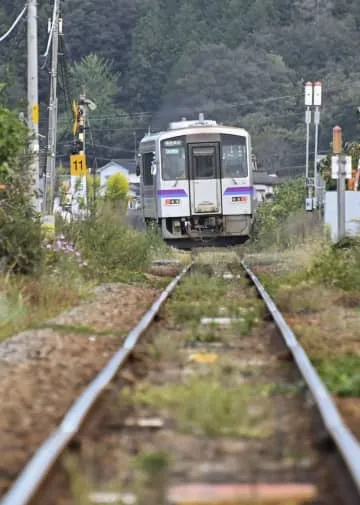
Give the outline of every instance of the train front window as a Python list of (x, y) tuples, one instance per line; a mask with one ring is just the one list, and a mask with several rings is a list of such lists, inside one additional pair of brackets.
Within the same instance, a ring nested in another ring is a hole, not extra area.
[(210, 146), (208, 147), (194, 147), (192, 150), (192, 158), (194, 178), (197, 179), (204, 179), (215, 178), (216, 170), (216, 151), (215, 146)]
[(164, 142), (162, 148), (162, 176), (163, 180), (180, 180), (186, 178), (186, 159), (185, 148), (181, 140), (169, 140)]
[(223, 178), (246, 177), (248, 176), (247, 152), (246, 145), (246, 138), (232, 135), (222, 135), (222, 174)]

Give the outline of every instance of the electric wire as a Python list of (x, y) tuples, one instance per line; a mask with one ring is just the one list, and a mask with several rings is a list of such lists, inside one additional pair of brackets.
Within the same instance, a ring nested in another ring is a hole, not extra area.
[(24, 15), (26, 11), (28, 6), (26, 4), (21, 12), (8, 30), (5, 34), (0, 37), (0, 43), (4, 41), (12, 32), (18, 24)]
[(44, 54), (42, 55), (45, 60), (43, 64), (40, 68), (43, 70), (46, 66), (48, 61), (50, 47), (52, 42), (54, 29), (56, 18), (56, 4), (57, 0), (54, 1), (54, 2), (52, 18), (52, 22), (51, 27), (49, 33), (47, 44)]

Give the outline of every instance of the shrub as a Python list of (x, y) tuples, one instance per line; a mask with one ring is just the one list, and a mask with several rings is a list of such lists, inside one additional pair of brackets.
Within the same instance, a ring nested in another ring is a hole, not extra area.
[(303, 242), (310, 234), (319, 229), (320, 219), (316, 213), (309, 213), (304, 210), (305, 195), (306, 197), (304, 180), (301, 177), (292, 181), (280, 185), (275, 194), (274, 199), (261, 204), (258, 209), (255, 218), (253, 233), (253, 241), (257, 248), (263, 248), (274, 247), (277, 249), (285, 249)]
[(129, 275), (135, 272), (144, 272), (149, 266), (152, 256), (157, 249), (164, 246), (158, 233), (154, 229), (146, 232), (139, 232), (129, 227), (125, 222), (125, 218), (114, 210), (105, 206), (100, 214), (88, 218), (82, 221), (75, 221), (69, 224), (62, 223), (62, 231), (81, 253), (83, 258), (88, 264), (87, 271), (91, 278), (103, 281), (110, 281), (129, 280)]
[(348, 237), (334, 244), (325, 243), (316, 258), (309, 272), (310, 276), (328, 286), (338, 287), (347, 291), (355, 290), (359, 290), (360, 282), (360, 240)]
[(0, 192), (0, 258), (2, 270), (8, 269), (17, 273), (29, 274), (40, 270), (43, 257), (41, 245), (41, 230), (39, 217), (32, 206), (30, 190), (30, 179), (27, 167), (27, 160), (22, 158), (21, 154), (26, 146), (27, 138), (27, 128), (16, 118), (16, 114), (0, 107), (0, 182), (6, 186), (6, 190)]

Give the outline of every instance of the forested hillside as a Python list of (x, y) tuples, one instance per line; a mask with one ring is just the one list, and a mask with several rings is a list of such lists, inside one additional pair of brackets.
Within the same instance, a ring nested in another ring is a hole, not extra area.
[[(304, 169), (304, 126), (303, 83), (307, 80), (322, 80), (324, 87), (324, 104), (321, 123), (320, 150), (327, 151), (333, 125), (340, 124), (347, 140), (356, 139), (358, 134), (356, 108), (360, 103), (360, 1), (356, 0), (184, 0), (82, 0), (63, 0), (65, 56), (64, 71), (69, 68), (71, 94), (79, 94), (84, 83), (90, 96), (100, 105), (92, 118), (92, 150), (103, 160), (132, 154), (134, 142), (150, 124), (152, 128), (162, 127), (170, 120), (183, 116), (192, 117), (203, 111), (207, 117), (249, 128), (254, 138), (254, 146), (259, 162), (264, 169), (290, 175)], [(24, 22), (8, 40), (0, 45), (0, 81), (9, 80), (8, 96), (11, 106), (26, 98), (26, 42)], [(3, 33), (23, 6), (23, 0), (2, 0), (0, 11), (0, 33)], [(47, 17), (51, 13), (52, 1), (39, 0), (39, 52), (44, 52), (47, 38)], [(48, 97), (48, 74), (45, 68), (41, 73), (42, 128), (46, 128), (46, 104)], [(60, 122), (63, 130), (69, 126), (63, 113)], [(61, 105), (64, 112), (64, 99)]]

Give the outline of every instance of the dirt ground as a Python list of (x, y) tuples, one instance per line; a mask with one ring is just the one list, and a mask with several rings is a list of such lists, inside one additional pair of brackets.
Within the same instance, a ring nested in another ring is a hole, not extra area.
[(0, 423), (0, 496), (3, 495), (31, 455), (59, 423), (64, 414), (74, 400), (119, 347), (128, 331), (132, 329), (157, 296), (160, 290), (147, 287), (110, 284), (96, 287), (93, 299), (55, 318), (40, 329), (27, 331), (5, 341), (0, 344), (0, 396), (1, 400)]

